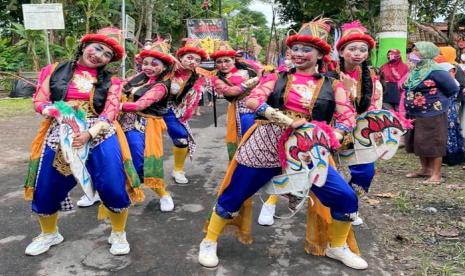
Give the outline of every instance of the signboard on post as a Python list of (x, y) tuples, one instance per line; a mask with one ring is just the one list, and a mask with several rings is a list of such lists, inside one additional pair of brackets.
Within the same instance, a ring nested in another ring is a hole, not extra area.
[(62, 29), (65, 28), (63, 12), (62, 4), (56, 3), (58, 4), (24, 4), (22, 5), (25, 29), (32, 30)]
[(228, 40), (227, 20), (223, 18), (217, 19), (187, 19), (187, 29), (189, 38), (198, 39), (203, 39), (208, 38), (226, 41)]
[(125, 38), (129, 39), (134, 40), (135, 36), (135, 30), (136, 24), (135, 19), (128, 15), (126, 15), (125, 25), (124, 29), (125, 33), (124, 34)]

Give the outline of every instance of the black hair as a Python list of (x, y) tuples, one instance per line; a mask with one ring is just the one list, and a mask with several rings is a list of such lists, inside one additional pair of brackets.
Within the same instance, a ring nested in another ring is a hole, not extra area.
[[(368, 63), (368, 59), (363, 61), (361, 65), (361, 97), (360, 102), (355, 104), (356, 111), (360, 114), (366, 111), (370, 105), (373, 92), (373, 83), (371, 77), (370, 69)], [(339, 63), (341, 72), (345, 72), (345, 63), (344, 58), (339, 56), (340, 62)]]

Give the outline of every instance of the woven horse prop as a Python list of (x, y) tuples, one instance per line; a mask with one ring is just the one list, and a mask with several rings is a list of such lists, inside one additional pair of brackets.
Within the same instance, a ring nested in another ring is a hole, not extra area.
[(94, 199), (95, 192), (91, 180), (90, 175), (86, 167), (86, 162), (89, 152), (90, 143), (88, 142), (80, 148), (73, 148), (72, 145), (75, 135), (87, 130), (86, 115), (82, 109), (78, 107), (71, 107), (62, 101), (52, 104), (59, 112), (55, 118), (59, 124), (59, 128), (60, 146), (64, 161), (68, 164), (71, 172), (76, 180), (80, 185), (88, 199)]
[(347, 149), (339, 150), (336, 155), (336, 161), (341, 165), (347, 166), (351, 165), (372, 163), (379, 159), (384, 160), (389, 160), (394, 156), (398, 149), (401, 136), (405, 133), (407, 129), (411, 127), (410, 121), (388, 110), (372, 110), (364, 113), (356, 118), (356, 125), (350, 135), (354, 146)]
[(327, 175), (331, 151), (340, 145), (335, 138), (331, 130), (327, 125), (317, 122), (310, 122), (294, 130), (289, 128), (281, 138), (278, 147), (282, 167), (285, 173), (272, 178), (263, 188), (266, 193), (278, 195), (283, 194), (289, 194), (303, 198), (308, 197), (308, 193), (312, 185), (321, 187), (325, 184)]

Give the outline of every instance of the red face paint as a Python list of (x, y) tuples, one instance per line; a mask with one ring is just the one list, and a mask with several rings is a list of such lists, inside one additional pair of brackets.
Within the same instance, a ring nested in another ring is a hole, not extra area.
[(166, 68), (166, 67), (161, 60), (151, 57), (145, 57), (143, 61), (142, 67), (142, 71), (150, 78), (159, 76)]
[(234, 60), (230, 57), (220, 57), (215, 60), (215, 65), (218, 71), (219, 70), (221, 72), (226, 74), (231, 72), (231, 71), (234, 67)]
[(200, 55), (193, 53), (187, 53), (180, 58), (180, 61), (183, 67), (187, 69), (193, 70), (200, 65), (201, 59)]
[(360, 42), (356, 41), (357, 42), (352, 42), (345, 46), (343, 50), (342, 51), (342, 58), (343, 56), (345, 62), (351, 65), (357, 66), (364, 62), (368, 57), (369, 51), (368, 45), (364, 42)]
[(92, 43), (88, 45), (83, 49), (83, 54), (79, 60), (80, 64), (92, 68), (96, 68), (101, 67), (109, 63), (113, 57), (114, 54), (111, 48), (110, 48), (104, 44), (100, 43)]

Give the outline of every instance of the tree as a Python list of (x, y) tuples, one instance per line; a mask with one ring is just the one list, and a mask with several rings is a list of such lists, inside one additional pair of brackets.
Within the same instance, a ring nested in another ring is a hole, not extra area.
[(30, 30), (26, 30), (22, 24), (16, 23), (12, 23), (13, 27), (11, 30), (21, 38), (15, 45), (19, 51), (20, 50), (26, 47), (26, 52), (32, 59), (33, 65), (33, 69), (38, 72), (40, 68), (40, 58), (38, 54), (38, 48), (44, 48), (45, 36), (42, 31)]

